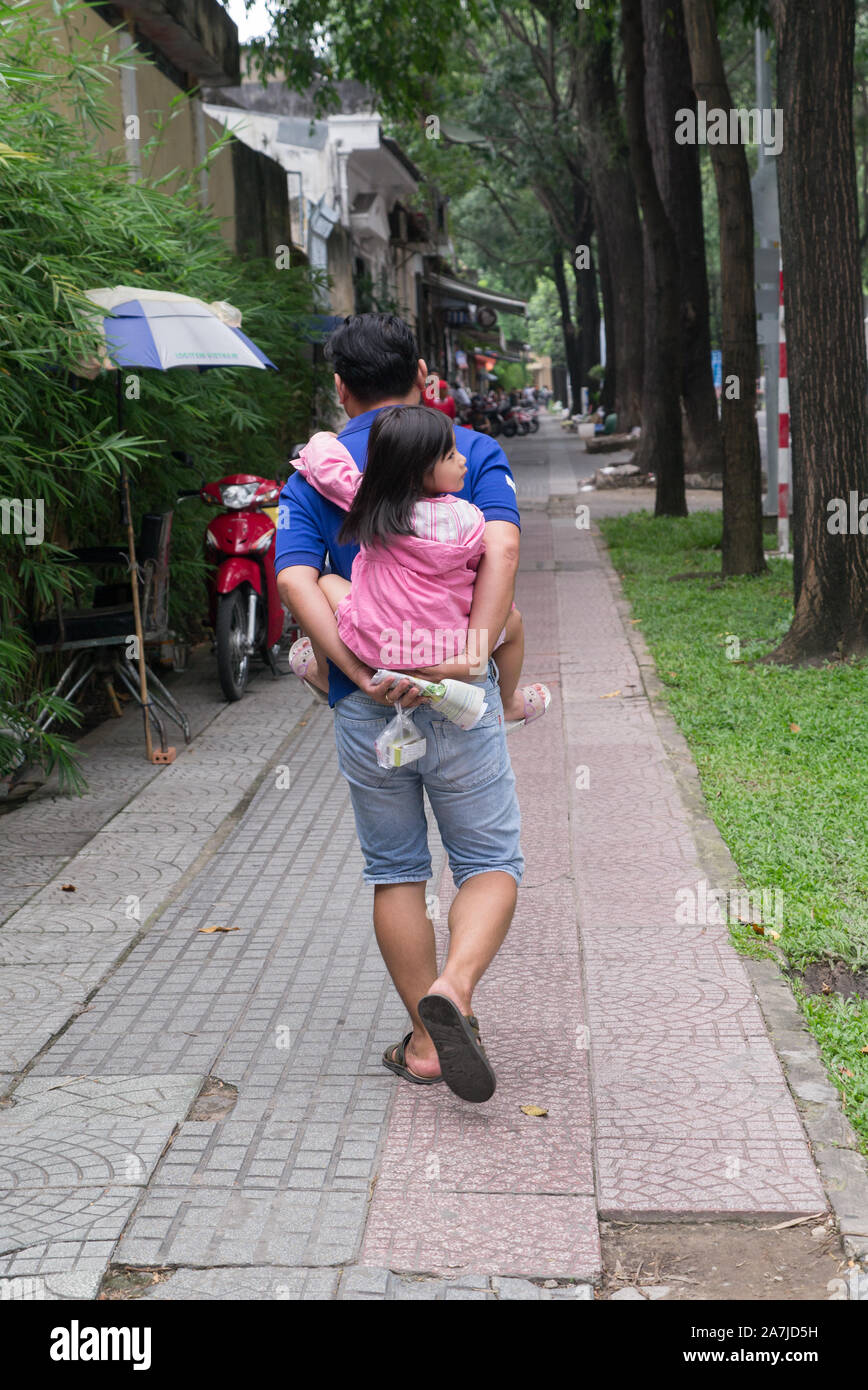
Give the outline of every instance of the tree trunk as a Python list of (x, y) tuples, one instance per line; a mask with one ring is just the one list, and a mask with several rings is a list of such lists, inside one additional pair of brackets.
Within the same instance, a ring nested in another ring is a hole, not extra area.
[(576, 298), (576, 315), (579, 328), (580, 360), (583, 386), (589, 386), (592, 380), (589, 375), (590, 369), (600, 362), (600, 321), (596, 267), (593, 256), (592, 240), (594, 231), (591, 205), (586, 189), (576, 189), (574, 201), (576, 210), (577, 244), (588, 247), (588, 266), (582, 270), (576, 266), (576, 257), (573, 256)]
[(607, 414), (616, 410), (617, 388), (615, 301), (606, 243), (601, 238), (598, 231), (597, 242), (601, 293), (606, 336), (606, 353), (605, 374), (602, 382), (600, 400)]
[(640, 424), (644, 365), (643, 309), (644, 297), (642, 236), (635, 191), (612, 69), (612, 40), (607, 37), (598, 38), (590, 24), (583, 27), (575, 58), (582, 74), (579, 85), (580, 121), (592, 192), (594, 219), (601, 251), (604, 246), (611, 288), (611, 315), (606, 318), (607, 359), (614, 366), (615, 406), (620, 430), (627, 431)]
[[(858, 524), (868, 527), (868, 515), (857, 510), (868, 494), (868, 371), (862, 322), (856, 175), (852, 112), (855, 0), (839, 0), (819, 8), (806, 0), (774, 0), (771, 6), (778, 46), (778, 98), (783, 111), (784, 139), (778, 163), (793, 469), (794, 551), (797, 561), (794, 621), (772, 660), (788, 663), (868, 652), (868, 543)], [(840, 534), (835, 525), (834, 499), (847, 510), (847, 528)]]
[(642, 212), (646, 254), (645, 314), (646, 350), (642, 413), (643, 433), (637, 462), (655, 471), (657, 478), (655, 515), (687, 515), (680, 399), (681, 372), (679, 267), (676, 241), (657, 186), (645, 118), (642, 0), (621, 0), (621, 32), (624, 54), (626, 123), (633, 177)]
[[(754, 225), (749, 173), (743, 144), (709, 144), (716, 184), (720, 217), (723, 388), (721, 410), (725, 460), (723, 484), (723, 575), (756, 574), (766, 570), (762, 528), (761, 459), (756, 419), (757, 332), (754, 281)], [(715, 20), (714, 0), (684, 0), (684, 17), (696, 97), (707, 102), (708, 107), (729, 111), (733, 105), (724, 69)]]
[(658, 186), (677, 243), (680, 269), (682, 392), (691, 443), (691, 469), (723, 475), (724, 451), (711, 363), (708, 281), (706, 271), (699, 146), (675, 143), (676, 112), (696, 106), (680, 0), (643, 0), (646, 67), (646, 112)]
[(563, 250), (556, 235), (553, 247), (553, 271), (559, 299), (565, 352), (566, 368), (572, 402), (572, 410), (575, 414), (580, 409), (582, 380), (581, 351), (571, 310), (570, 297), (563, 262)]

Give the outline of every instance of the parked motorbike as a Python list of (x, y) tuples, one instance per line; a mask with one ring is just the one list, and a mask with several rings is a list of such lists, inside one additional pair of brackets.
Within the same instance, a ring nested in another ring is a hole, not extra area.
[(207, 580), (209, 625), (213, 628), (219, 681), (225, 698), (230, 702), (242, 699), (248, 681), (251, 656), (259, 655), (278, 677), (277, 659), (286, 614), (277, 592), (274, 564), (279, 483), (250, 474), (232, 474), (179, 496), (197, 496), (204, 502), (225, 509), (205, 527), (204, 554), (210, 567)]
[(501, 433), (502, 427), (501, 417), (498, 409), (494, 407), (483, 397), (479, 395), (474, 395), (470, 404), (459, 416), (459, 422), (481, 433), (496, 437)]
[(508, 438), (517, 435), (527, 435), (530, 431), (530, 425), (528, 415), (519, 406), (509, 406), (503, 413), (503, 432)]

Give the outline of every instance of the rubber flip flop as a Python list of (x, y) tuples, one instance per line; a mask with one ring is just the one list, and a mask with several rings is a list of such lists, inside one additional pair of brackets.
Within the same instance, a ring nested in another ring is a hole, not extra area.
[(443, 1080), (442, 1075), (437, 1077), (423, 1077), (411, 1071), (405, 1060), (406, 1048), (412, 1036), (412, 1031), (405, 1036), (402, 1042), (387, 1049), (384, 1053), (382, 1059), (383, 1063), (388, 1069), (406, 1080), (419, 1085), (429, 1085), (440, 1084)]
[(487, 1101), (495, 1092), (496, 1078), (481, 1042), (478, 1022), (473, 1015), (464, 1016), (451, 1000), (439, 994), (429, 994), (420, 999), (418, 1007), (419, 1015), (434, 1043), (440, 1061), (442, 1076), (448, 1087), (463, 1100), (476, 1103)]

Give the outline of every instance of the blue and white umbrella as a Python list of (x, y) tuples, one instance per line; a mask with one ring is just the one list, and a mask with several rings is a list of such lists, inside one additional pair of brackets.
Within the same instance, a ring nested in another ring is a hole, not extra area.
[(101, 356), (81, 365), (77, 374), (95, 376), (100, 370), (137, 367), (164, 370), (177, 367), (204, 369), (222, 367), (276, 368), (267, 356), (240, 330), (241, 312), (223, 301), (208, 304), (196, 298), (166, 291), (124, 285), (87, 290), (87, 296), (103, 313), (95, 317), (95, 325), (105, 341), (105, 349)]
[[(277, 368), (240, 329), (241, 312), (226, 302), (207, 304), (196, 298), (162, 290), (148, 290), (143, 287), (119, 286), (85, 291), (94, 306), (94, 326), (105, 342), (101, 353), (76, 365), (74, 374), (94, 379), (101, 370), (118, 370), (116, 398), (119, 431), (123, 421), (123, 399), (119, 369), (150, 368), (163, 371), (175, 368), (202, 370), (221, 367)], [(136, 552), (127, 471), (122, 467), (121, 478), (126, 519), (134, 621), (138, 645), (139, 683), (148, 761), (154, 761), (148, 712), (149, 706), (143, 632), (138, 593)]]

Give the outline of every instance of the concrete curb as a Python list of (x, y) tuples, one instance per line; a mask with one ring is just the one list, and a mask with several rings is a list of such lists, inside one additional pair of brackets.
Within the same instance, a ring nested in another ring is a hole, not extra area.
[[(839, 1094), (830, 1081), (817, 1043), (809, 1030), (791, 989), (775, 961), (741, 956), (804, 1127), (848, 1257), (868, 1265), (868, 1165), (859, 1148), (858, 1139), (841, 1107)], [(711, 884), (735, 887), (743, 882), (739, 870), (707, 809), (697, 769), (686, 740), (665, 702), (665, 689), (641, 632), (631, 625), (632, 608), (625, 596), (602, 534), (595, 524), (591, 530), (624, 630), (640, 670), (642, 682), (688, 816), (703, 869)]]

